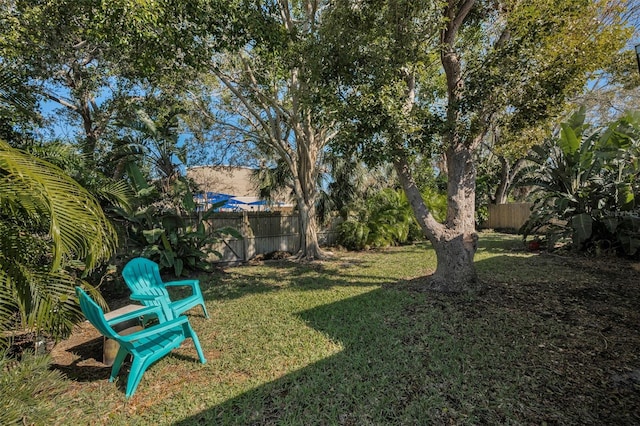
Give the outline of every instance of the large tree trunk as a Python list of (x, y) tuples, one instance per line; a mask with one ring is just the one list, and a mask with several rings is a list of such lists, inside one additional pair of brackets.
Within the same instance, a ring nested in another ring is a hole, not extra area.
[(475, 190), (476, 174), (472, 151), (461, 144), (456, 144), (447, 150), (448, 184), (448, 202), (447, 219), (444, 227), (439, 229), (432, 242), (436, 251), (437, 259), (437, 268), (432, 277), (431, 288), (442, 292), (465, 293), (476, 293), (484, 290), (484, 285), (478, 278), (475, 267), (474, 260), (478, 238), (475, 227)]
[(419, 224), (436, 251), (437, 267), (425, 289), (451, 293), (480, 293), (486, 288), (477, 275), (474, 262), (474, 256), (477, 249), (477, 235), (475, 229), (475, 169), (471, 152), (465, 149), (457, 150), (448, 151), (447, 159), (449, 172), (448, 207), (447, 221), (443, 224), (437, 223), (423, 200), (411, 174), (409, 165), (404, 158), (398, 158), (394, 163), (398, 176), (411, 204)]
[[(426, 288), (436, 291), (454, 293), (477, 293), (483, 291), (485, 287), (478, 278), (474, 263), (478, 237), (475, 230), (475, 195), (476, 173), (473, 154), (481, 138), (469, 139), (469, 135), (464, 136), (460, 108), (464, 86), (461, 69), (461, 62), (455, 50), (455, 41), (457, 33), (465, 18), (475, 4), (475, 0), (449, 0), (445, 13), (448, 19), (446, 28), (441, 35), (442, 44), (441, 59), (447, 80), (448, 101), (446, 118), (448, 131), (444, 139), (445, 148), (444, 159), (448, 181), (447, 217), (444, 224), (438, 223), (433, 217), (423, 200), (413, 178), (406, 158), (401, 156), (396, 157), (394, 164), (400, 180), (424, 233), (433, 245), (437, 256), (437, 267)], [(413, 102), (414, 89), (411, 81), (407, 79), (407, 105)]]
[[(464, 20), (475, 4), (475, 0), (448, 0), (445, 12), (447, 23), (441, 34), (442, 47), (441, 54), (441, 62), (446, 75), (448, 100), (446, 121), (448, 131), (444, 138), (448, 183), (447, 195), (448, 197), (447, 216), (445, 224), (436, 224), (421, 198), (416, 194), (411, 195), (407, 193), (425, 233), (433, 245), (437, 255), (437, 267), (428, 288), (443, 292), (466, 293), (477, 293), (485, 288), (479, 280), (475, 269), (474, 258), (477, 247), (477, 235), (475, 231), (475, 192), (476, 174), (473, 153), (480, 139), (468, 139), (469, 135), (464, 136), (460, 107), (464, 88), (461, 67), (461, 61), (455, 49), (456, 36)], [(416, 191), (407, 166), (405, 176), (401, 180), (406, 190)], [(425, 210), (428, 214), (419, 214), (421, 210)]]
[(437, 258), (437, 268), (431, 278), (429, 285), (429, 289), (442, 292), (451, 293), (480, 293), (485, 289), (485, 285), (478, 279), (474, 263), (474, 257), (477, 247), (477, 234), (474, 232), (462, 232), (455, 230), (446, 230), (434, 244)]
[(324, 259), (328, 256), (319, 246), (317, 234), (317, 226), (315, 210), (315, 206), (309, 206), (303, 202), (298, 204), (299, 211), (300, 231), (300, 250), (298, 254), (299, 257), (310, 260), (317, 259)]
[(292, 161), (292, 171), (295, 177), (294, 188), (297, 198), (300, 228), (300, 250), (297, 257), (307, 259), (323, 259), (328, 256), (319, 246), (317, 235), (317, 217), (316, 212), (317, 184), (316, 179), (318, 172), (318, 154), (323, 144), (317, 145), (319, 141), (316, 137), (315, 130), (307, 122), (307, 126), (300, 126), (296, 134), (300, 135), (296, 148), (297, 154), (297, 161)]

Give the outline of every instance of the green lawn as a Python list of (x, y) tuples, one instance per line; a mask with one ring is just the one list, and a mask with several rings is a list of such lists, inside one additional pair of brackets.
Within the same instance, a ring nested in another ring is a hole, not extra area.
[(476, 261), (480, 276), (489, 283), (489, 291), (483, 296), (449, 296), (418, 291), (421, 278), (435, 268), (435, 254), (427, 244), (360, 253), (338, 252), (332, 261), (304, 264), (277, 262), (231, 268), (199, 278), (212, 319), (206, 321), (197, 307), (189, 315), (209, 362), (201, 366), (190, 341), (148, 369), (134, 397), (126, 401), (121, 383), (107, 383), (108, 369), (98, 369), (97, 374), (83, 375), (81, 362), (75, 368), (78, 379), (60, 399), (59, 424), (166, 424), (187, 425), (232, 424), (324, 425), (493, 424), (631, 424), (640, 422), (640, 295), (637, 265), (623, 261), (592, 263), (585, 259), (525, 253), (517, 236), (482, 233)]

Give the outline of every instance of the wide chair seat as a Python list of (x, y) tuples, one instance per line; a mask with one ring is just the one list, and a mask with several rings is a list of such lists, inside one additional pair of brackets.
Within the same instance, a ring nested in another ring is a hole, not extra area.
[[(127, 263), (123, 269), (122, 274), (125, 282), (133, 294), (129, 297), (133, 300), (138, 301), (147, 306), (157, 306), (161, 308), (167, 320), (177, 317), (190, 309), (199, 305), (202, 307), (205, 317), (210, 318), (208, 314), (198, 280), (192, 279), (163, 282), (159, 272), (159, 266), (154, 262), (145, 258), (139, 257), (133, 259)], [(181, 299), (172, 301), (167, 290), (168, 287), (189, 287), (191, 291), (191, 295)]]
[(182, 331), (174, 330), (166, 330), (163, 334), (142, 338), (140, 336), (136, 336), (137, 340), (136, 344), (138, 353), (143, 357), (152, 355), (158, 352), (158, 348), (169, 348), (167, 347), (178, 348), (184, 339), (184, 334)]
[(104, 317), (104, 311), (80, 287), (76, 287), (76, 295), (78, 296), (81, 309), (85, 316), (100, 333), (119, 344), (119, 349), (113, 364), (109, 381), (113, 382), (118, 374), (125, 358), (129, 353), (132, 357), (132, 364), (127, 381), (126, 392), (127, 398), (134, 394), (145, 372), (149, 366), (169, 353), (174, 349), (179, 347), (186, 338), (192, 339), (200, 360), (202, 364), (206, 362), (198, 337), (192, 328), (187, 317), (183, 316), (169, 320), (128, 335), (119, 335), (111, 325), (137, 317), (148, 317), (154, 314), (162, 321), (164, 321), (164, 315), (161, 307), (151, 306), (117, 317), (107, 321)]

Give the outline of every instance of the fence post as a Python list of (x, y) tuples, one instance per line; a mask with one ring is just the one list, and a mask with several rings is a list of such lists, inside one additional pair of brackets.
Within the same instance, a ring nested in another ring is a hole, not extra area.
[(243, 258), (242, 260), (246, 262), (248, 257), (249, 243), (248, 238), (249, 240), (249, 231), (250, 229), (247, 211), (242, 211), (242, 226), (243, 248)]

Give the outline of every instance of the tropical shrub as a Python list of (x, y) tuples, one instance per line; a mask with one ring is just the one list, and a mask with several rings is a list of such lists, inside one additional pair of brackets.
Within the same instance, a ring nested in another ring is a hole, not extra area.
[(411, 208), (404, 191), (387, 188), (367, 200), (369, 215), (367, 225), (370, 230), (368, 240), (368, 244), (373, 247), (383, 247), (398, 244), (402, 244), (407, 242), (409, 231), (409, 225), (413, 215)]
[(640, 250), (640, 113), (630, 114), (606, 126), (593, 128), (586, 124), (583, 110), (572, 116), (568, 122), (561, 125), (560, 137), (551, 139), (541, 146), (534, 147), (529, 160), (531, 164), (525, 171), (528, 175), (521, 184), (534, 186), (535, 204), (530, 218), (521, 230), (525, 238), (531, 234), (545, 232), (550, 248), (560, 239), (570, 239), (574, 248), (599, 252), (603, 250), (615, 251), (627, 255), (637, 255)]
[(366, 224), (356, 220), (350, 219), (343, 222), (338, 226), (338, 232), (337, 243), (350, 250), (363, 250), (366, 246), (370, 230)]
[(125, 257), (142, 256), (155, 261), (161, 269), (172, 269), (176, 276), (182, 276), (186, 270), (207, 270), (211, 265), (206, 261), (210, 254), (222, 256), (211, 247), (225, 234), (240, 238), (240, 234), (232, 228), (207, 229), (207, 223), (217, 205), (198, 216), (194, 196), (194, 185), (180, 173), (180, 167), (176, 160), (183, 164), (186, 162), (186, 147), (179, 146), (180, 118), (183, 111), (177, 108), (170, 107), (152, 117), (146, 111), (138, 110), (130, 121), (123, 123), (123, 127), (129, 134), (114, 142), (114, 148), (109, 159), (114, 175), (126, 178), (135, 194), (135, 201), (131, 209), (125, 206), (113, 208), (123, 235)]
[[(415, 219), (413, 212), (406, 196), (403, 191), (386, 188), (363, 202), (355, 202), (350, 205), (347, 219), (339, 225), (337, 242), (346, 248), (354, 250), (361, 250), (368, 247), (382, 247), (400, 244), (423, 239), (423, 234)], [(446, 196), (440, 194), (434, 190), (426, 189), (423, 193), (424, 200), (432, 209), (437, 219), (442, 220), (446, 211)]]
[(208, 255), (222, 256), (213, 247), (225, 234), (237, 238), (242, 238), (240, 233), (232, 228), (209, 229), (207, 224), (214, 212), (221, 205), (213, 205), (208, 211), (198, 214), (192, 192), (186, 179), (180, 177), (173, 181), (168, 192), (160, 192), (155, 186), (147, 186), (138, 192), (139, 205), (132, 211), (117, 209), (123, 221), (123, 227), (126, 237), (127, 252), (135, 256), (142, 256), (155, 261), (163, 269), (172, 269), (176, 276), (181, 276), (187, 270), (208, 270), (211, 264), (207, 261)]
[(168, 268), (173, 269), (176, 276), (181, 276), (184, 270), (209, 270), (211, 265), (207, 260), (211, 253), (221, 259), (222, 254), (213, 248), (214, 244), (219, 242), (225, 235), (237, 238), (242, 238), (241, 234), (233, 228), (228, 227), (216, 229), (207, 229), (207, 222), (215, 211), (216, 205), (200, 216), (193, 215), (186, 217), (173, 211), (167, 211), (155, 217), (155, 226), (151, 229), (143, 229), (142, 233), (147, 244), (142, 250), (140, 255), (156, 261), (161, 269)]
[(66, 336), (82, 316), (74, 295), (74, 287), (81, 284), (87, 288), (92, 287), (80, 278), (111, 256), (115, 249), (117, 238), (115, 232), (96, 199), (86, 190), (59, 168), (26, 152), (10, 147), (6, 142), (0, 142), (0, 330), (34, 329), (57, 338)]

